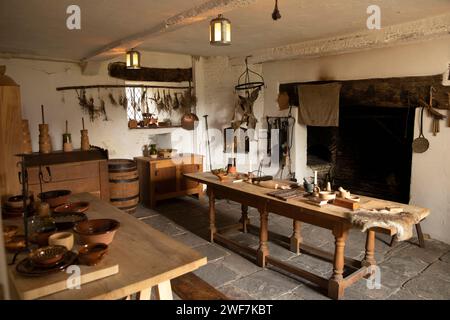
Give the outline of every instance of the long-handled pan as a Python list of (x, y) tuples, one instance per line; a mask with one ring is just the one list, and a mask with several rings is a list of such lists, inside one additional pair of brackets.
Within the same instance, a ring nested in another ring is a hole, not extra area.
[(420, 126), (420, 130), (419, 137), (414, 140), (412, 146), (414, 152), (417, 153), (422, 153), (428, 150), (429, 146), (429, 141), (424, 137), (423, 132), (423, 118), (424, 108), (423, 106), (421, 111)]

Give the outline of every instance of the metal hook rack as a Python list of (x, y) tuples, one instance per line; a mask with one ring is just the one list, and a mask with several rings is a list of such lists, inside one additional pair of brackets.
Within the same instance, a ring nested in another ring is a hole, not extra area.
[[(240, 75), (238, 79), (238, 83), (235, 87), (235, 90), (238, 91), (257, 89), (261, 89), (260, 88), (265, 86), (264, 80), (263, 76), (252, 70), (248, 67), (248, 58), (252, 56), (247, 56), (245, 59), (245, 63), (246, 67), (245, 71)], [(257, 76), (260, 80), (258, 81), (250, 81), (250, 77), (252, 74)], [(241, 84), (241, 81), (245, 81), (243, 82)]]

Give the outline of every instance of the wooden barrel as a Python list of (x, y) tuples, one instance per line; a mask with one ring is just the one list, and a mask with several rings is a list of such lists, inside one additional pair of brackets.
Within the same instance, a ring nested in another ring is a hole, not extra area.
[(108, 161), (110, 193), (110, 200), (111, 204), (124, 211), (130, 214), (134, 213), (139, 201), (139, 179), (136, 162), (132, 160), (124, 159), (113, 159)]

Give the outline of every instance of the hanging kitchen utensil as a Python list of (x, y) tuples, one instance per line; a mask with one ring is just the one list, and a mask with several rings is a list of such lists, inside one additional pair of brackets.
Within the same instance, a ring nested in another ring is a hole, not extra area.
[(420, 130), (419, 137), (414, 140), (412, 146), (414, 152), (417, 153), (422, 153), (428, 150), (429, 146), (429, 141), (424, 137), (423, 132), (423, 119), (424, 107), (422, 107), (420, 119)]
[(187, 93), (186, 91), (186, 95), (183, 99), (185, 102), (185, 106), (188, 111), (182, 116), (181, 121), (181, 125), (183, 129), (188, 130), (194, 130), (195, 126), (195, 122), (199, 122), (199, 119), (195, 113), (195, 109), (193, 113), (192, 111), (192, 107), (196, 108), (195, 107), (196, 103), (196, 99), (191, 90), (191, 84), (189, 81), (189, 88)]

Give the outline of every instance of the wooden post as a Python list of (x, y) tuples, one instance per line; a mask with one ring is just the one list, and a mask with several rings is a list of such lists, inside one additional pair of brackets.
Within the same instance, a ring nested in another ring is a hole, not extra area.
[(214, 236), (217, 230), (215, 224), (215, 196), (212, 188), (209, 187), (207, 190), (209, 199), (209, 210), (210, 230), (210, 242), (214, 243)]
[(172, 291), (170, 280), (169, 280), (158, 284), (156, 287), (155, 294), (155, 298), (158, 300), (173, 300), (173, 296)]
[(343, 297), (344, 293), (343, 278), (344, 264), (345, 244), (348, 234), (348, 227), (341, 224), (336, 226), (333, 230), (333, 234), (335, 238), (335, 251), (333, 265), (333, 274), (329, 281), (328, 292), (328, 296), (333, 299), (339, 299)]
[(371, 230), (368, 230), (367, 233), (366, 237), (365, 256), (362, 262), (362, 265), (365, 266), (375, 265), (376, 263), (374, 256), (375, 242), (375, 231)]
[(268, 236), (268, 213), (265, 207), (262, 209), (258, 209), (258, 210), (260, 214), (260, 244), (257, 253), (257, 264), (262, 267), (266, 267), (266, 258), (269, 253), (268, 244), (267, 246)]
[(242, 223), (242, 232), (246, 233), (248, 232), (247, 227), (247, 226), (250, 222), (250, 220), (248, 217), (248, 206), (242, 204), (241, 207), (241, 213), (242, 215), (240, 220), (238, 221)]
[(290, 239), (290, 250), (296, 254), (300, 254), (300, 244), (302, 243), (303, 239), (301, 235), (301, 222), (297, 220), (293, 220), (293, 233)]

